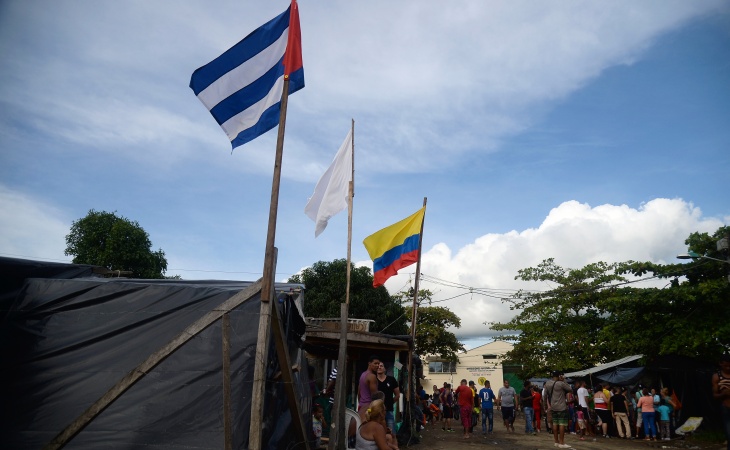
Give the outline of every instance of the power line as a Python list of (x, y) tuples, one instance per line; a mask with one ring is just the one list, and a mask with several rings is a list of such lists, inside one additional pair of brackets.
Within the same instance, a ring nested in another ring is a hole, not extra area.
[(621, 286), (625, 286), (650, 280), (660, 278), (660, 275), (655, 275), (634, 280), (629, 280), (613, 284), (605, 284), (578, 289), (552, 289), (548, 291), (519, 289), (473, 287), (457, 282), (446, 280), (431, 276), (421, 273), (421, 280), (438, 286), (443, 286), (448, 288), (465, 290), (466, 292), (444, 299), (436, 300), (432, 300), (431, 303), (440, 303), (470, 294), (475, 294), (500, 300), (508, 300), (518, 293), (535, 294), (544, 294), (552, 292), (569, 293), (577, 293), (594, 291), (606, 289), (614, 289)]
[[(421, 280), (437, 286), (442, 286), (448, 288), (465, 290), (468, 291), (446, 299), (432, 300), (431, 303), (438, 303), (450, 300), (469, 294), (475, 294), (487, 297), (501, 300), (505, 300), (519, 292), (530, 294), (542, 294), (554, 291), (559, 291), (565, 293), (573, 293), (588, 292), (603, 289), (613, 289), (617, 287), (623, 286), (659, 278), (659, 274), (648, 277), (607, 285), (602, 285), (589, 287), (578, 289), (569, 289), (563, 290), (559, 288), (548, 291), (507, 288), (474, 287), (454, 281), (446, 280), (421, 273)], [(261, 276), (263, 272), (237, 271), (232, 271), (201, 269), (169, 268), (166, 272), (191, 272), (210, 273), (254, 275)], [(41, 258), (33, 256), (5, 253), (0, 253), (0, 255), (33, 259), (71, 263), (71, 261), (51, 258)], [(412, 283), (415, 273), (411, 272), (408, 279), (401, 288), (401, 292), (408, 285)], [(276, 272), (276, 275), (286, 275), (290, 276), (296, 273)], [(703, 261), (693, 266), (694, 267), (703, 263), (707, 263), (707, 261)], [(682, 275), (687, 272), (690, 268), (681, 272)]]

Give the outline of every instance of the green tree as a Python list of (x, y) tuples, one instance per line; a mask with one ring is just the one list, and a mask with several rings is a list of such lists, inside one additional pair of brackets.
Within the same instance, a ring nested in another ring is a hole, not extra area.
[(167, 262), (164, 252), (160, 249), (156, 251), (151, 250), (151, 242), (147, 233), (136, 221), (131, 221), (126, 218), (117, 216), (115, 212), (96, 211), (92, 209), (85, 217), (73, 222), (69, 233), (66, 237), (66, 246), (65, 254), (73, 257), (72, 263), (103, 266), (111, 270), (131, 271), (133, 277), (139, 278), (156, 279), (164, 278), (167, 267)]
[[(637, 276), (652, 275), (668, 281), (664, 288), (635, 289), (628, 287), (616, 291), (603, 305), (608, 315), (607, 324), (603, 331), (604, 336), (618, 335), (613, 341), (615, 348), (623, 354), (640, 353), (650, 356), (673, 354), (703, 359), (712, 362), (716, 360), (717, 355), (730, 350), (730, 309), (726, 303), (730, 295), (730, 285), (727, 278), (730, 271), (730, 264), (708, 259), (699, 259), (690, 263), (662, 265), (647, 263), (625, 263), (623, 270)], [(685, 241), (690, 251), (722, 260), (728, 256), (726, 252), (717, 251), (716, 241), (730, 235), (730, 227), (720, 227), (712, 236), (707, 233), (692, 233)]]
[[(433, 295), (431, 291), (426, 289), (419, 289), (417, 316), (416, 320), (415, 351), (421, 355), (433, 355), (446, 361), (458, 361), (457, 353), (465, 350), (464, 346), (457, 338), (455, 334), (446, 329), (451, 327), (460, 328), (461, 324), (460, 318), (447, 308), (435, 306), (419, 306), (426, 304), (431, 305)], [(400, 292), (394, 296), (403, 304), (412, 304), (414, 289), (411, 288), (407, 291)], [(412, 317), (412, 306), (406, 306), (406, 315), (410, 323)]]
[(689, 250), (700, 255), (706, 255), (718, 259), (725, 259), (726, 263), (712, 260), (697, 260), (698, 264), (693, 266), (691, 270), (686, 273), (687, 278), (691, 285), (697, 285), (704, 281), (718, 280), (722, 278), (727, 278), (730, 267), (730, 255), (727, 250), (717, 250), (717, 242), (721, 239), (726, 238), (730, 242), (730, 226), (722, 226), (712, 236), (707, 233), (693, 233), (684, 241)]
[[(372, 288), (373, 276), (369, 267), (352, 267), (351, 274), (350, 301), (348, 312), (349, 318), (367, 319), (376, 321), (370, 326), (370, 331), (396, 335), (408, 333), (407, 320), (404, 309), (397, 300), (390, 296), (385, 287)], [(287, 280), (291, 283), (300, 283), (305, 285), (304, 315), (308, 317), (314, 317), (333, 318), (340, 317), (340, 306), (345, 300), (347, 261), (343, 259), (337, 259), (331, 262), (320, 261), (305, 269), (299, 274), (293, 276)]]
[(608, 291), (601, 289), (613, 282), (626, 281), (616, 270), (616, 266), (600, 262), (588, 265), (581, 269), (567, 269), (557, 265), (552, 258), (544, 261), (536, 267), (521, 269), (515, 279), (558, 285), (553, 289), (543, 292), (519, 291), (511, 298), (506, 300), (512, 309), (520, 312), (507, 323), (490, 323), (492, 329), (506, 332), (502, 339), (515, 342), (514, 348), (506, 357), (523, 365), (520, 376), (524, 378), (543, 374), (550, 369), (560, 369), (565, 370), (584, 367), (604, 358), (611, 358), (611, 353), (598, 335), (606, 320), (599, 306), (600, 299), (608, 295)]
[[(730, 290), (727, 279), (728, 263), (704, 259), (688, 264), (674, 264), (664, 265), (647, 262), (599, 263), (590, 264), (581, 269), (564, 269), (549, 258), (536, 267), (520, 270), (516, 278), (527, 281), (548, 282), (556, 287), (544, 292), (520, 291), (507, 301), (518, 314), (507, 323), (490, 323), (493, 329), (505, 332), (504, 339), (514, 341), (515, 347), (506, 357), (525, 365), (521, 377), (541, 375), (552, 369), (580, 369), (632, 354), (644, 354), (650, 359), (660, 355), (676, 354), (713, 361), (718, 354), (730, 348), (730, 310), (727, 306)], [(730, 227), (722, 227), (712, 236), (705, 233), (693, 233), (685, 242), (692, 251), (721, 259), (726, 256), (716, 250), (715, 240), (728, 235)], [(668, 280), (664, 288), (634, 288), (630, 282), (637, 277), (654, 277)]]

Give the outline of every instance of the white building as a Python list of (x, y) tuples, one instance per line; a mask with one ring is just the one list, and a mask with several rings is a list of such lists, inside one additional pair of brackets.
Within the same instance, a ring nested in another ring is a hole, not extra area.
[(462, 379), (473, 381), (479, 386), (483, 386), (484, 380), (489, 380), (493, 389), (501, 387), (504, 377), (503, 359), (505, 354), (513, 349), (513, 344), (505, 341), (495, 341), (472, 349), (458, 355), (459, 361), (455, 363), (446, 362), (435, 357), (423, 357), (425, 379), (420, 381), (427, 393), (431, 394), (433, 385), (443, 388), (443, 383), (447, 382), (454, 387), (458, 385)]

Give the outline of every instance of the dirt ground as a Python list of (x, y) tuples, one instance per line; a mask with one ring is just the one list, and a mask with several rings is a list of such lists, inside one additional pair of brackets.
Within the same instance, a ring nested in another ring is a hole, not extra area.
[[(468, 439), (463, 439), (463, 428), (453, 423), (454, 432), (442, 431), (440, 423), (433, 427), (429, 426), (420, 433), (421, 437), (420, 443), (400, 447), (429, 450), (463, 450), (490, 447), (496, 449), (535, 450), (555, 449), (553, 436), (543, 431), (534, 436), (524, 434), (525, 425), (524, 420), (521, 416), (515, 422), (515, 433), (508, 433), (501, 421), (498, 412), (495, 417), (493, 434), (485, 438), (481, 433), (481, 424), (475, 427), (473, 435)], [(586, 441), (580, 441), (576, 435), (565, 434), (565, 443), (577, 450), (587, 449), (592, 450), (609, 449), (622, 450), (626, 449), (641, 450), (666, 449), (717, 450), (726, 448), (724, 444), (710, 444), (692, 439), (674, 439), (670, 441), (659, 441), (627, 440), (616, 438), (586, 437)]]

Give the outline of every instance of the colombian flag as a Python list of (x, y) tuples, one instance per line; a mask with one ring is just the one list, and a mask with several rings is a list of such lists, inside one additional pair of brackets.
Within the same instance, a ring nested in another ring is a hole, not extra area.
[(420, 233), (425, 213), (425, 205), (422, 209), (410, 216), (371, 235), (364, 239), (363, 243), (373, 262), (374, 279), (373, 286), (377, 287), (383, 285), (387, 279), (396, 274), (400, 269), (418, 262)]

